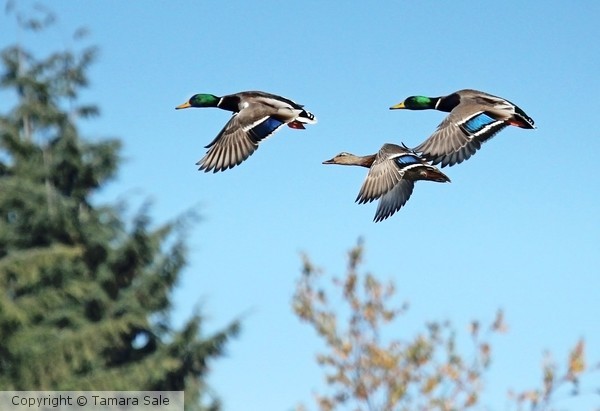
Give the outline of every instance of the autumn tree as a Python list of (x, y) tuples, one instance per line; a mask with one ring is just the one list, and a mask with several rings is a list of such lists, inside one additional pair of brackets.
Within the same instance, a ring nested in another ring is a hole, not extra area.
[[(456, 329), (448, 321), (427, 323), (415, 336), (404, 337), (389, 332), (389, 326), (398, 322), (408, 309), (407, 304), (395, 301), (396, 291), (393, 282), (384, 283), (373, 274), (361, 272), (363, 246), (361, 242), (349, 252), (347, 269), (344, 277), (331, 279), (332, 286), (323, 283), (324, 274), (307, 256), (303, 256), (303, 269), (293, 299), (293, 308), (298, 317), (312, 327), (324, 344), (324, 351), (317, 355), (317, 363), (324, 368), (326, 388), (315, 395), (317, 406), (320, 411), (345, 410), (367, 411), (430, 410), (451, 411), (456, 410), (481, 409), (481, 395), (484, 389), (483, 376), (491, 364), (493, 336), (507, 330), (502, 311), (498, 311), (488, 325), (475, 320), (469, 324), (468, 340), (472, 349), (458, 348)], [(557, 390), (566, 385), (577, 388), (579, 378), (584, 372), (593, 373), (598, 367), (586, 367), (584, 357), (584, 343), (582, 339), (572, 351), (566, 367), (560, 370), (554, 362), (547, 362), (544, 367), (543, 388), (511, 393), (514, 409), (550, 410)]]

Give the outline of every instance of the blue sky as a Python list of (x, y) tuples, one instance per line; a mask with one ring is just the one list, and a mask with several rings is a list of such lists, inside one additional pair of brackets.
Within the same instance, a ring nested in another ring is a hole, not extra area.
[[(124, 163), (117, 180), (100, 194), (99, 202), (127, 198), (133, 206), (152, 198), (155, 222), (165, 221), (194, 206), (203, 220), (189, 232), (190, 262), (176, 292), (174, 319), (179, 324), (198, 306), (207, 318), (207, 333), (244, 314), (243, 334), (229, 345), (228, 357), (214, 362), (209, 382), (223, 401), (225, 410), (290, 410), (301, 401), (312, 407), (312, 392), (325, 385), (313, 357), (321, 346), (312, 330), (293, 316), (290, 303), (301, 265), (299, 252), (306, 252), (330, 274), (343, 275), (346, 251), (362, 236), (366, 244), (366, 269), (397, 284), (398, 298), (411, 304), (407, 318), (390, 331), (406, 338), (424, 321), (449, 319), (463, 332), (471, 319), (491, 320), (498, 308), (504, 309), (510, 332), (494, 340), (494, 363), (486, 381), (485, 405), (491, 410), (506, 410), (505, 391), (538, 386), (543, 351), (550, 350), (561, 361), (580, 337), (586, 338), (588, 360), (600, 360), (599, 293), (600, 240), (599, 185), (596, 174), (600, 132), (594, 123), (600, 91), (598, 50), (600, 3), (587, 0), (576, 5), (561, 1), (452, 2), (364, 2), (280, 1), (124, 2), (114, 0), (94, 3), (47, 2), (59, 17), (58, 25), (41, 37), (20, 32), (5, 14), (0, 19), (0, 47), (18, 41), (38, 51), (73, 46), (70, 34), (81, 25), (91, 29), (90, 42), (100, 47), (100, 57), (90, 70), (91, 85), (81, 99), (101, 106), (101, 117), (80, 125), (87, 138), (120, 137), (124, 143)], [(358, 205), (353, 202), (365, 176), (365, 169), (321, 165), (340, 151), (370, 155), (388, 141), (415, 146), (431, 134), (445, 113), (393, 111), (387, 109), (412, 94), (439, 96), (464, 88), (480, 89), (514, 101), (536, 121), (537, 131), (507, 128), (465, 163), (445, 170), (452, 184), (418, 183), (406, 207), (383, 223), (372, 223), (376, 204)], [(219, 95), (254, 89), (280, 94), (301, 103), (318, 117), (319, 123), (302, 131), (283, 128), (242, 165), (219, 175), (198, 172), (195, 165), (230, 114), (216, 109), (175, 111), (174, 107), (200, 91)], [(599, 399), (590, 396), (575, 409), (590, 409)]]

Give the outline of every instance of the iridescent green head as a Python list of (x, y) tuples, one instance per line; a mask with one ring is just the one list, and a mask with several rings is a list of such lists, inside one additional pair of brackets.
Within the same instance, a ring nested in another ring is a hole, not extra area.
[(214, 95), (210, 94), (195, 94), (186, 102), (176, 107), (176, 109), (182, 109), (192, 107), (217, 107), (220, 100), (220, 98)]
[(412, 96), (407, 98), (402, 102), (389, 108), (391, 109), (402, 109), (415, 110), (434, 109), (439, 98), (433, 98), (422, 96)]

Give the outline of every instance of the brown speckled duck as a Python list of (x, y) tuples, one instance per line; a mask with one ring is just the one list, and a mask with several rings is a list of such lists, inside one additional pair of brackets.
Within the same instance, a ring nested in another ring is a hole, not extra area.
[(333, 158), (322, 163), (327, 164), (351, 165), (369, 168), (369, 171), (356, 199), (359, 204), (371, 202), (379, 198), (379, 203), (375, 214), (374, 221), (379, 222), (391, 216), (407, 202), (413, 191), (415, 181), (424, 180), (439, 182), (450, 182), (449, 178), (437, 168), (426, 163), (426, 161), (405, 146), (401, 146), (394, 144), (384, 144), (376, 154), (364, 156), (358, 156), (345, 152), (340, 153)]

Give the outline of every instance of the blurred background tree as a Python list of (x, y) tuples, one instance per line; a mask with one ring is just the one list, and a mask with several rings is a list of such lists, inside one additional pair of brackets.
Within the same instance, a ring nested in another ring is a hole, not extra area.
[[(293, 308), (297, 316), (312, 327), (324, 343), (324, 351), (316, 356), (317, 363), (323, 367), (327, 389), (315, 394), (317, 408), (322, 411), (343, 410), (369, 411), (424, 410), (449, 411), (486, 408), (481, 404), (481, 395), (485, 388), (483, 378), (492, 361), (491, 337), (507, 330), (502, 310), (497, 312), (493, 321), (485, 325), (473, 320), (469, 326), (470, 352), (457, 342), (457, 330), (448, 322), (433, 322), (426, 324), (423, 330), (410, 338), (403, 338), (394, 323), (408, 310), (407, 304), (397, 304), (394, 283), (382, 283), (375, 275), (360, 271), (364, 249), (361, 241), (349, 251), (347, 270), (342, 278), (332, 278), (332, 286), (324, 285), (321, 280), (324, 274), (307, 256), (303, 256), (303, 270), (293, 298)], [(580, 394), (599, 396), (600, 386), (582, 393), (578, 387), (581, 375), (597, 372), (600, 365), (588, 367), (585, 361), (585, 343), (580, 339), (571, 352), (564, 368), (549, 359), (544, 362), (542, 388), (509, 393), (510, 408), (520, 410), (545, 411), (557, 409), (557, 401)], [(306, 410), (303, 405), (296, 410)]]
[[(1, 51), (0, 92), (4, 101), (15, 103), (8, 111), (0, 113), (0, 387), (9, 390), (185, 390), (186, 409), (219, 409), (218, 398), (205, 399), (209, 391), (205, 383), (208, 362), (222, 354), (227, 341), (238, 332), (239, 322), (233, 322), (212, 336), (201, 335), (202, 317), (194, 314), (179, 331), (170, 326), (171, 293), (186, 262), (185, 227), (193, 222), (193, 215), (186, 215), (156, 227), (152, 226), (147, 206), (142, 206), (131, 222), (124, 219), (124, 204), (95, 204), (91, 197), (117, 175), (121, 142), (112, 138), (90, 143), (80, 136), (77, 123), (99, 114), (96, 106), (78, 104), (79, 92), (88, 85), (87, 71), (97, 53), (94, 47), (61, 51), (39, 58), (17, 43)], [(14, 13), (23, 29), (44, 32), (54, 21), (53, 13), (39, 8), (36, 14), (20, 14), (9, 1), (7, 11)], [(79, 39), (84, 31), (78, 30), (74, 36)]]

